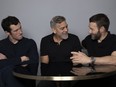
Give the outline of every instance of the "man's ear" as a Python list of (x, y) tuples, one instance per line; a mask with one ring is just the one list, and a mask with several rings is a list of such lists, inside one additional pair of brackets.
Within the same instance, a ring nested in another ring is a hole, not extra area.
[(9, 36), (10, 33), (6, 31), (5, 30), (5, 34)]
[(53, 33), (55, 34), (56, 33), (56, 29), (52, 28)]
[(103, 25), (100, 29), (100, 32), (104, 32), (105, 31), (105, 27)]

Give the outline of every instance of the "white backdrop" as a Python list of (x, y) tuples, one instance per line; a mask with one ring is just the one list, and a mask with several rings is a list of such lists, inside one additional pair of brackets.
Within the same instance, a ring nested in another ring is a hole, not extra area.
[[(40, 41), (42, 37), (51, 33), (51, 31), (49, 23), (52, 17), (58, 15), (60, 15), (65, 16), (69, 25), (69, 32), (75, 34), (79, 36), (80, 40), (84, 39), (84, 38), (88, 33), (88, 21), (89, 17), (97, 13), (103, 13), (107, 14), (110, 19), (111, 23), (110, 28), (111, 33), (116, 33), (116, 28), (115, 30), (116, 24), (116, 10), (115, 3), (116, 5), (116, 0), (0, 0), (0, 21), (7, 16), (12, 15), (18, 17), (22, 24), (24, 33), (24, 36), (31, 38), (33, 38), (36, 42), (38, 46), (38, 51), (40, 47)], [(0, 25), (0, 39), (3, 39), (5, 36), (5, 34)]]
[[(116, 5), (116, 0), (0, 0), (0, 21), (4, 18), (10, 15), (12, 15), (18, 17), (22, 24), (23, 29), (24, 33), (24, 36), (31, 38), (35, 40), (38, 46), (38, 52), (40, 48), (40, 41), (42, 37), (51, 33), (50, 25), (49, 23), (52, 17), (57, 15), (61, 15), (66, 17), (69, 27), (69, 32), (75, 34), (79, 36), (80, 40), (84, 39), (85, 36), (88, 35), (88, 21), (91, 16), (97, 13), (105, 13), (109, 17), (111, 22), (110, 29), (111, 33), (115, 33), (116, 35), (116, 28), (115, 30), (116, 24)], [(0, 40), (6, 37), (6, 36), (0, 25)], [(39, 71), (38, 74), (40, 74), (40, 70), (37, 71)]]

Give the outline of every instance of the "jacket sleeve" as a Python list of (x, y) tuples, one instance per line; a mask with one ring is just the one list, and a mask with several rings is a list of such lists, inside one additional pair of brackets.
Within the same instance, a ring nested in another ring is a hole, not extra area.
[(28, 55), (27, 55), (29, 58), (29, 65), (27, 66), (30, 72), (30, 74), (32, 74), (36, 75), (38, 70), (39, 60), (39, 54), (37, 49), (37, 45), (36, 45), (35, 41), (32, 40), (32, 43), (28, 52)]
[(13, 58), (9, 59), (4, 59), (0, 60), (0, 69), (1, 69), (8, 66), (13, 66), (21, 63), (21, 60), (18, 58)]

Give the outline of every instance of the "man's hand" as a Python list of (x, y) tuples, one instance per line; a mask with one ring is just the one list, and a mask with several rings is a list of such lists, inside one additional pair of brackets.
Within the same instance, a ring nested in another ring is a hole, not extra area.
[(85, 53), (81, 52), (71, 52), (72, 56), (73, 55), (70, 59), (72, 59), (72, 62), (75, 64), (81, 64), (79, 63), (83, 64), (86, 64), (91, 63), (91, 58), (86, 55)]
[[(29, 59), (30, 58), (26, 56), (22, 56), (21, 58), (21, 62), (28, 61)], [(25, 67), (29, 64), (25, 64), (23, 65), (21, 66), (24, 67)]]
[(21, 59), (22, 62), (30, 60), (28, 59), (30, 58), (26, 56), (22, 56)]
[(0, 53), (0, 60), (7, 59), (7, 58), (4, 54)]

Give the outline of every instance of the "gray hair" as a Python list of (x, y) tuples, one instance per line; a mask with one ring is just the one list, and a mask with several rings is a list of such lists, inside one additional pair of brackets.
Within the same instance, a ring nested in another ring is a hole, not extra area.
[(54, 16), (50, 22), (50, 26), (51, 28), (56, 27), (54, 26), (58, 23), (62, 23), (60, 22), (66, 21), (65, 17), (61, 16), (55, 16), (55, 18)]

